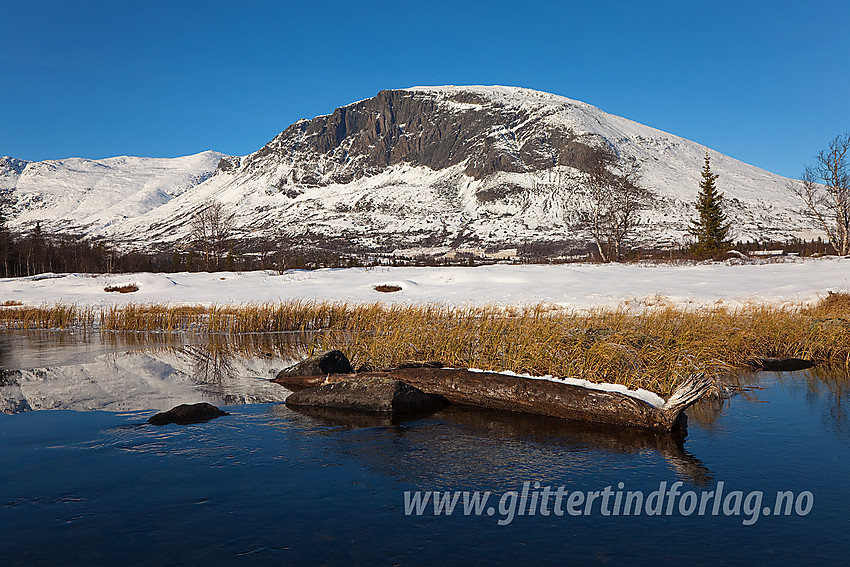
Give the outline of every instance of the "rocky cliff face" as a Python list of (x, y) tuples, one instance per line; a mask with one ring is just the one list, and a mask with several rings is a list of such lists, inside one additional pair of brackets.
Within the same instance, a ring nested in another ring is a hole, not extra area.
[(478, 181), (497, 172), (524, 173), (552, 168), (558, 165), (584, 169), (592, 149), (599, 141), (590, 133), (578, 134), (563, 125), (545, 123), (544, 118), (527, 107), (495, 103), (474, 92), (458, 91), (440, 99), (427, 92), (404, 90), (384, 90), (373, 98), (336, 109), (333, 114), (296, 122), (243, 163), (247, 171), (262, 170), (271, 160), (292, 162), (290, 174), (280, 180), (280, 187), (288, 185), (318, 186), (349, 183), (362, 177), (379, 174), (389, 166), (405, 163), (440, 170), (461, 164), (466, 175)]

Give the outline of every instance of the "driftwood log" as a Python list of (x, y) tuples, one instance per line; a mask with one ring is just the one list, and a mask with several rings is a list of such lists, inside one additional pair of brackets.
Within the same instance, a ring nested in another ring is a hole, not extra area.
[(280, 376), (273, 381), (294, 391), (309, 387), (362, 377), (387, 378), (404, 382), (429, 394), (437, 394), (452, 403), (478, 407), (527, 413), (569, 419), (666, 431), (672, 431), (685, 425), (683, 412), (711, 388), (712, 382), (702, 374), (692, 376), (685, 380), (663, 406), (656, 407), (641, 399), (617, 392), (598, 390), (556, 381), (535, 379), (489, 372), (475, 372), (463, 369), (405, 368), (388, 371), (351, 374), (335, 374), (323, 376)]

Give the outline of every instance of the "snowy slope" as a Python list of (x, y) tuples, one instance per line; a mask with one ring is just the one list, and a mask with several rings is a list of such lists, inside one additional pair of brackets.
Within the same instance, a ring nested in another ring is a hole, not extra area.
[[(320, 234), (329, 237), (342, 236), (368, 247), (443, 246), (467, 242), (506, 247), (527, 242), (587, 238), (576, 215), (586, 204), (581, 171), (567, 165), (540, 169), (533, 164), (520, 163), (517, 171), (495, 171), (479, 178), (469, 174), (469, 159), (440, 168), (404, 160), (381, 167), (361, 167), (367, 174), (347, 180), (345, 167), (359, 159), (348, 151), (359, 133), (353, 131), (333, 150), (322, 153), (309, 149), (314, 135), (307, 125), (287, 136), (292, 127), (257, 153), (241, 158), (239, 165), (226, 172), (222, 171), (192, 192), (123, 225), (136, 234), (152, 229), (160, 239), (179, 238), (180, 223), (168, 220), (184, 218), (205, 198), (216, 198), (233, 207), (240, 225), (263, 235), (279, 230), (291, 235)], [(719, 186), (726, 194), (739, 239), (811, 235), (811, 226), (794, 211), (800, 206), (785, 189), (788, 180), (713, 151), (701, 145), (604, 112), (592, 106), (554, 95), (510, 87), (416, 87), (402, 93), (434, 102), (434, 110), (427, 118), (435, 122), (450, 120), (446, 115), (473, 115), (487, 126), (478, 144), (518, 157), (530, 141), (544, 133), (570, 133), (586, 144), (610, 144), (624, 157), (636, 159), (641, 166), (643, 184), (657, 191), (664, 198), (658, 209), (644, 215), (651, 226), (642, 239), (650, 243), (680, 242), (691, 218), (705, 152), (711, 154), (713, 170), (720, 175)], [(461, 95), (478, 97), (479, 103), (456, 102)], [(354, 113), (362, 102), (347, 106), (347, 115)], [(393, 124), (403, 132), (408, 124)], [(345, 149), (344, 161), (335, 156)]]
[[(27, 165), (16, 181), (17, 223), (48, 217), (57, 225), (86, 227), (91, 233), (129, 242), (178, 242), (188, 233), (188, 217), (208, 199), (221, 200), (234, 215), (241, 236), (271, 237), (281, 234), (303, 239), (340, 238), (362, 247), (387, 251), (417, 247), (432, 249), (466, 246), (505, 248), (536, 242), (569, 241), (581, 246), (588, 236), (578, 217), (587, 204), (581, 152), (604, 145), (640, 165), (642, 183), (662, 196), (657, 207), (643, 216), (647, 225), (637, 240), (654, 246), (682, 242), (693, 210), (704, 153), (709, 152), (720, 190), (725, 192), (737, 239), (812, 237), (812, 226), (796, 212), (800, 206), (785, 188), (788, 180), (713, 151), (697, 143), (604, 112), (588, 104), (555, 95), (516, 87), (444, 86), (382, 91), (375, 97), (336, 109), (334, 113), (295, 123), (254, 154), (222, 160), (216, 172), (204, 182), (222, 155), (209, 152), (167, 162), (176, 166), (169, 170), (163, 160), (135, 161), (132, 174), (141, 176), (144, 167), (162, 167), (149, 181), (125, 183), (108, 159), (97, 162), (66, 160)], [(13, 165), (0, 166), (0, 183), (8, 184)], [(41, 171), (52, 183), (43, 184), (37, 176)]]
[(27, 162), (10, 158), (0, 158), (0, 191), (5, 192), (10, 203), (15, 225), (29, 225), (40, 220), (46, 228), (54, 230), (85, 230), (92, 233), (101, 233), (106, 227), (143, 214), (157, 208), (209, 178), (224, 155), (211, 150), (194, 155), (176, 158), (116, 157), (98, 160), (75, 158), (37, 162)]

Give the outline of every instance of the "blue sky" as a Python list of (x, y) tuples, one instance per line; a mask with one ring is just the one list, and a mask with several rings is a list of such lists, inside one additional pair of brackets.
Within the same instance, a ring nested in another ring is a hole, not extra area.
[(543, 90), (587, 102), (609, 112), (697, 141), (744, 161), (787, 176), (798, 176), (806, 163), (835, 136), (850, 129), (850, 2), (725, 2), (551, 1), (305, 2), (136, 2), (0, 0), (0, 154), (33, 160), (78, 156), (96, 158), (117, 155), (178, 156), (209, 149), (240, 155), (253, 152), (295, 120), (331, 112), (335, 107), (375, 95), (380, 89), (442, 84), (504, 84)]

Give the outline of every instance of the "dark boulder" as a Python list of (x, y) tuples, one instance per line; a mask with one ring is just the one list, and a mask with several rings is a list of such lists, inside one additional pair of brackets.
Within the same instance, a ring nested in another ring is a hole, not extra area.
[(306, 389), (294, 393), (287, 398), (286, 404), (290, 406), (306, 406), (342, 408), (352, 410), (374, 412), (413, 413), (435, 411), (448, 404), (442, 396), (429, 394), (398, 380), (376, 377), (351, 378), (350, 379)]
[(193, 423), (203, 423), (215, 418), (230, 414), (208, 403), (203, 402), (194, 404), (181, 404), (167, 411), (158, 413), (151, 417), (147, 422), (154, 425), (164, 425), (172, 423), (183, 425)]
[(746, 365), (755, 370), (772, 371), (794, 371), (807, 369), (814, 367), (814, 362), (805, 359), (797, 358), (754, 358), (745, 362)]
[(279, 372), (276, 378), (279, 379), (287, 377), (315, 376), (335, 374), (347, 374), (355, 372), (345, 354), (338, 350), (331, 350), (307, 358), (290, 367)]

